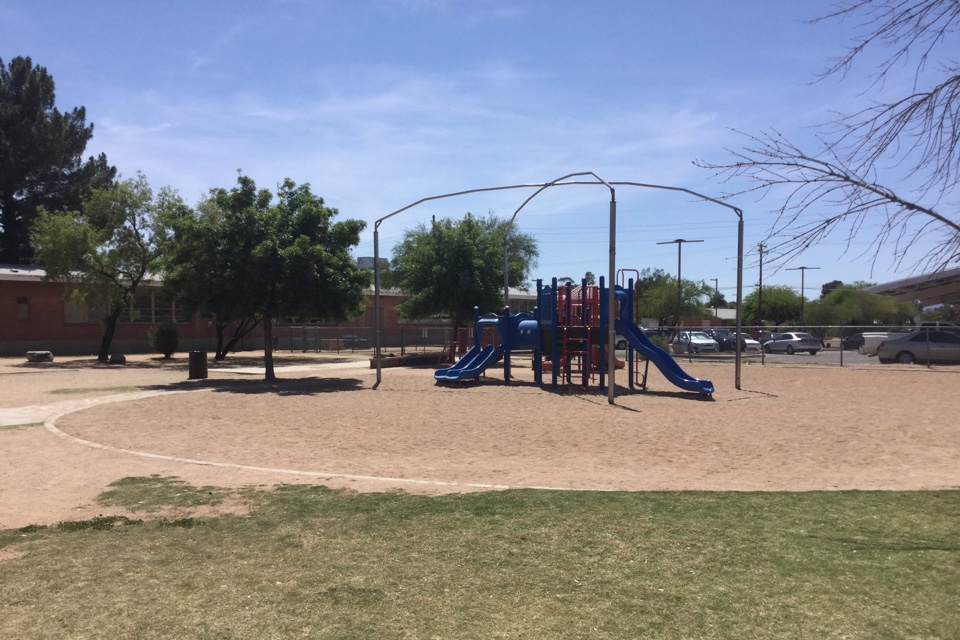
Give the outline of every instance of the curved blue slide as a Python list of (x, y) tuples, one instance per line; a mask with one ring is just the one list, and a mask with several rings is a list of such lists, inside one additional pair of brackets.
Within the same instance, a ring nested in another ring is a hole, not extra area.
[(626, 338), (630, 345), (644, 357), (655, 364), (660, 371), (672, 384), (685, 390), (708, 395), (713, 395), (714, 387), (711, 381), (693, 377), (682, 370), (675, 360), (667, 351), (652, 343), (639, 327), (633, 323), (618, 318), (615, 323), (616, 332)]
[(458, 381), (478, 378), (483, 371), (496, 362), (504, 355), (504, 349), (502, 345), (495, 348), (490, 344), (485, 347), (474, 346), (453, 366), (435, 371), (435, 381)]

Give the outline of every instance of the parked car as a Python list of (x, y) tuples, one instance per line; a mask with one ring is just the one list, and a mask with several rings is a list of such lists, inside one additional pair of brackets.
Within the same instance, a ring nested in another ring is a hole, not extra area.
[(615, 348), (618, 350), (624, 350), (628, 347), (627, 341), (623, 336), (618, 334), (615, 338)]
[(928, 363), (960, 363), (960, 335), (952, 331), (919, 329), (915, 331), (884, 340), (879, 346), (876, 354), (880, 362), (885, 364), (894, 363), (909, 364), (917, 362)]
[(692, 353), (715, 352), (719, 352), (719, 344), (713, 339), (705, 333), (698, 331), (681, 331), (672, 339), (673, 349), (674, 353)]
[(744, 343), (743, 351), (759, 351), (761, 347), (761, 343), (760, 342), (749, 337), (745, 336), (743, 341)]
[[(729, 329), (723, 328), (710, 328), (702, 331), (719, 343), (719, 351), (735, 351), (737, 341), (735, 332)], [(741, 334), (741, 351), (745, 351), (747, 347), (745, 341), (748, 336)]]
[(859, 350), (863, 343), (863, 333), (854, 333), (841, 339), (840, 346), (842, 350)]
[(943, 321), (921, 321), (917, 326), (918, 329), (938, 329), (956, 333), (960, 333), (960, 326), (954, 323)]
[(763, 343), (763, 348), (766, 353), (776, 353), (781, 352), (791, 355), (798, 351), (807, 351), (811, 355), (815, 355), (822, 348), (821, 341), (808, 333), (798, 332), (787, 332), (783, 333), (774, 334), (772, 338)]

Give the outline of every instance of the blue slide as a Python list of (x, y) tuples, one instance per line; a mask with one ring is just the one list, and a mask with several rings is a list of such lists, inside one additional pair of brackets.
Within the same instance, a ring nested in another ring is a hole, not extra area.
[(504, 346), (494, 348), (491, 344), (485, 347), (473, 346), (454, 366), (435, 371), (435, 381), (458, 381), (478, 378), (483, 371), (504, 356)]
[(693, 377), (682, 370), (675, 360), (667, 351), (652, 343), (639, 327), (633, 323), (618, 318), (615, 323), (616, 332), (626, 338), (630, 345), (649, 361), (653, 362), (665, 377), (673, 384), (685, 390), (710, 395), (714, 392), (714, 387), (711, 381)]

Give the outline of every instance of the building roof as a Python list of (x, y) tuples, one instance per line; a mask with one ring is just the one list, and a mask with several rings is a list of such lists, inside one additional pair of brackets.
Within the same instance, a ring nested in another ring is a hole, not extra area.
[(32, 265), (0, 265), (0, 280), (27, 281), (34, 281), (42, 279), (45, 275), (45, 270), (39, 267)]
[(879, 284), (867, 289), (870, 293), (888, 296), (899, 302), (919, 301), (925, 307), (945, 304), (960, 305), (960, 267), (933, 273)]

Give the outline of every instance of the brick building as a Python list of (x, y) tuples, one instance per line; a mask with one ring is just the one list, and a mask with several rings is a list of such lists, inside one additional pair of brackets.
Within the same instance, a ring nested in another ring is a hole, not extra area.
[[(64, 299), (64, 287), (61, 283), (43, 281), (44, 271), (39, 267), (0, 265), (0, 356), (20, 356), (31, 350), (50, 350), (56, 355), (91, 355), (97, 353), (103, 332), (103, 311), (72, 304)], [(149, 353), (150, 349), (147, 333), (152, 324), (169, 320), (174, 321), (180, 333), (180, 352), (195, 350), (212, 351), (216, 345), (216, 332), (211, 322), (198, 316), (187, 317), (176, 303), (163, 299), (159, 281), (147, 281), (119, 320), (112, 346), (114, 353)], [(363, 348), (373, 346), (375, 305), (372, 288), (367, 294), (364, 313), (353, 321), (329, 324), (317, 319), (290, 319), (274, 323), (274, 343), (277, 350), (304, 351)], [(382, 345), (387, 348), (439, 346), (452, 337), (452, 329), (448, 320), (441, 318), (414, 320), (402, 318), (396, 307), (407, 295), (395, 290), (381, 291)], [(259, 326), (238, 345), (238, 350), (260, 350), (264, 346)], [(514, 306), (530, 306), (535, 295), (517, 291)]]

